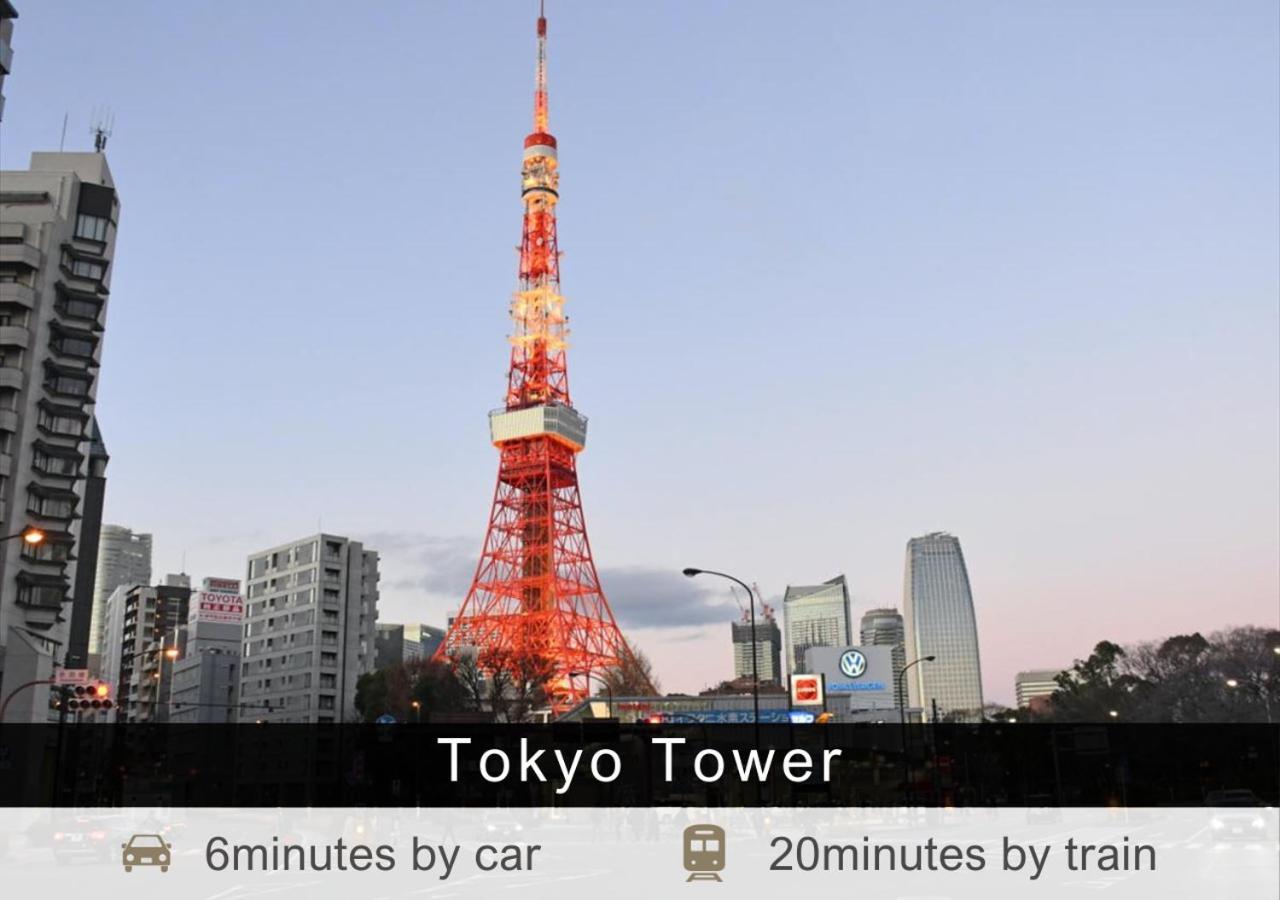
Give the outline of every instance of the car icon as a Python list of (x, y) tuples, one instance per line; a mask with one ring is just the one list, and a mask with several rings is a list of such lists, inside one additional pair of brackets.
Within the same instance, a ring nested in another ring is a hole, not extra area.
[(126, 843), (122, 844), (122, 862), (126, 872), (131, 872), (134, 866), (159, 866), (162, 872), (167, 872), (170, 861), (171, 845), (166, 843), (159, 834), (134, 834)]

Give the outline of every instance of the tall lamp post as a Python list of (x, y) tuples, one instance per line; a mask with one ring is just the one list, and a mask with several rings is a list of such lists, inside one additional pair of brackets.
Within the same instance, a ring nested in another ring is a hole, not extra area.
[(569, 673), (570, 678), (581, 677), (585, 677), (588, 681), (588, 686), (593, 677), (605, 688), (608, 706), (608, 716), (610, 719), (614, 718), (614, 706), (613, 701), (612, 686), (605, 678), (598, 674), (587, 671), (574, 671)]
[(731, 581), (741, 586), (746, 592), (749, 600), (752, 649), (752, 666), (753, 720), (758, 737), (759, 723), (759, 689), (758, 666), (758, 647), (756, 629), (755, 606), (755, 598), (753, 590), (740, 579), (722, 572), (692, 568), (685, 568), (682, 573), (687, 577), (693, 578), (701, 574), (707, 574), (717, 576)]
[(897, 679), (898, 695), (904, 699), (900, 708), (901, 720), (901, 730), (903, 765), (903, 783), (904, 799), (910, 780), (910, 771), (908, 757), (908, 742), (907, 715), (906, 708), (909, 701), (905, 694), (903, 679), (910, 668), (925, 662), (931, 662), (936, 660), (936, 655), (928, 655), (914, 660), (905, 665), (898, 674)]

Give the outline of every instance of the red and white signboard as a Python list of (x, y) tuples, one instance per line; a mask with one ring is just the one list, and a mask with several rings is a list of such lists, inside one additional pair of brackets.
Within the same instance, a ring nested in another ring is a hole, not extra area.
[(189, 610), (189, 621), (193, 623), (197, 622), (239, 625), (243, 621), (244, 607), (244, 599), (240, 592), (240, 582), (234, 579), (204, 578), (202, 590), (194, 592), (191, 598)]
[(823, 678), (821, 674), (793, 674), (790, 680), (790, 697), (792, 706), (819, 706), (824, 704), (824, 689)]
[(55, 685), (86, 685), (90, 680), (90, 673), (88, 669), (74, 669), (60, 668), (55, 671), (54, 676)]

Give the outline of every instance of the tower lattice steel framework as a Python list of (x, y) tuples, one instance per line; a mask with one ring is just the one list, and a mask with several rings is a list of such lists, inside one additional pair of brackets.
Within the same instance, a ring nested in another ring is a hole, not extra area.
[(570, 399), (566, 354), (568, 331), (560, 287), (556, 219), (558, 168), (556, 139), (549, 133), (546, 82), (546, 18), (540, 14), (537, 23), (537, 57), (533, 131), (525, 140), (522, 171), (523, 227), (519, 263), (519, 286), (510, 305), (514, 324), (505, 407), (490, 413), (491, 438), (500, 451), (500, 465), (487, 533), (472, 585), (436, 656), (457, 660), (462, 653), (477, 652), (480, 667), (491, 672), (503, 669), (515, 678), (535, 676), (545, 679), (552, 709), (562, 711), (588, 695), (591, 678), (628, 662), (631, 655), (599, 583), (584, 522), (575, 459), (585, 445), (586, 419), (575, 410)]

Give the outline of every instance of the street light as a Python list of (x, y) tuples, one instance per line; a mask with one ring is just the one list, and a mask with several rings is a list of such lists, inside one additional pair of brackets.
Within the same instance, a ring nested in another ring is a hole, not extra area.
[(1239, 686), (1239, 681), (1234, 678), (1228, 678), (1225, 682), (1227, 686), (1231, 688), (1235, 688)]
[(1119, 714), (1117, 710), (1111, 709), (1108, 714), (1112, 718), (1118, 718)]
[(759, 692), (758, 659), (759, 646), (757, 640), (755, 610), (755, 598), (753, 590), (738, 578), (721, 572), (691, 568), (685, 568), (682, 573), (687, 577), (692, 578), (702, 574), (714, 575), (731, 581), (739, 585), (747, 592), (750, 612), (752, 674), (753, 684), (753, 719), (756, 729), (758, 745), (759, 715)]
[(915, 659), (904, 666), (897, 675), (897, 695), (903, 699), (900, 706), (903, 767), (903, 783), (904, 799), (910, 779), (910, 773), (908, 757), (908, 739), (906, 707), (908, 701), (905, 695), (903, 680), (907, 671), (911, 668), (922, 663), (936, 661), (936, 655), (927, 655), (927, 656)]
[(0, 537), (0, 543), (14, 539), (21, 538), (26, 544), (33, 545), (37, 545), (43, 542), (47, 536), (43, 530), (35, 526), (28, 525), (21, 531), (11, 535)]
[(415, 723), (419, 725), (421, 721), (420, 717), (421, 705), (420, 701), (416, 700), (411, 701), (411, 706), (414, 711)]
[(592, 677), (596, 678), (599, 683), (605, 688), (608, 706), (608, 718), (614, 718), (613, 707), (613, 697), (611, 684), (604, 678), (598, 674), (593, 673), (589, 671), (571, 671), (569, 674), (570, 679), (577, 677), (585, 677), (588, 681), (588, 688)]

